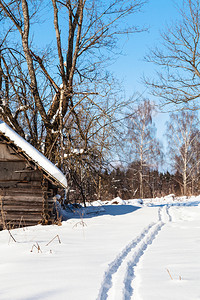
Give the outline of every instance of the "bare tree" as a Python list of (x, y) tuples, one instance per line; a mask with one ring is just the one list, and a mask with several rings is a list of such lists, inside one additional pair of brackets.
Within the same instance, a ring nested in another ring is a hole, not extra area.
[[(200, 0), (183, 0), (183, 4), (182, 8), (179, 8), (179, 12), (180, 20), (168, 27), (166, 31), (162, 35), (162, 42), (160, 46), (150, 51), (150, 55), (146, 56), (146, 60), (153, 63), (159, 67), (155, 81), (150, 78), (145, 78), (145, 82), (150, 88), (153, 94), (163, 99), (164, 104), (168, 103), (183, 104), (190, 101), (199, 99), (200, 93), (200, 30)], [(197, 108), (199, 104), (195, 102)]]
[(171, 160), (171, 164), (173, 167), (174, 171), (178, 171), (182, 178), (182, 181), (178, 183), (181, 185), (183, 195), (188, 195), (188, 188), (192, 181), (194, 176), (199, 172), (199, 166), (200, 162), (199, 155), (199, 150), (196, 146), (199, 141), (200, 136), (198, 116), (196, 112), (190, 111), (182, 111), (175, 113), (171, 113), (169, 122), (167, 124), (167, 135), (169, 151), (169, 156)]
[[(64, 137), (65, 165), (69, 175), (68, 182), (74, 191), (75, 190), (74, 185), (78, 186), (78, 194), (76, 191), (76, 198), (85, 201), (90, 193), (89, 198), (100, 199), (102, 191), (102, 175), (104, 171), (111, 164), (112, 156), (114, 149), (119, 143), (120, 136), (119, 131), (116, 127), (117, 122), (116, 115), (119, 119), (122, 111), (125, 104), (120, 102), (117, 95), (118, 93), (113, 91), (109, 98), (102, 98), (100, 103), (96, 98), (95, 102), (99, 104), (99, 109), (91, 103), (82, 101), (77, 112), (81, 122), (78, 126), (73, 119), (73, 115), (70, 114), (68, 118), (65, 118)], [(81, 128), (82, 136), (80, 133), (80, 127)]]
[(139, 165), (139, 169), (135, 171), (139, 174), (139, 181), (140, 197), (143, 198), (144, 196), (144, 183), (146, 174), (145, 170), (150, 168), (152, 169), (156, 169), (158, 165), (157, 165), (159, 161), (162, 157), (162, 148), (160, 142), (156, 139), (155, 134), (156, 136), (156, 130), (155, 125), (152, 121), (152, 116), (154, 108), (152, 103), (151, 105), (150, 100), (146, 100), (140, 104), (134, 109), (133, 113), (130, 114), (128, 118), (128, 127), (127, 138), (130, 144), (131, 161), (137, 161)]
[[(83, 141), (85, 136), (81, 128), (81, 120), (77, 109), (80, 103), (87, 101), (99, 107), (94, 96), (98, 94), (100, 98), (99, 88), (109, 82), (109, 78), (101, 65), (113, 54), (117, 44), (117, 38), (120, 34), (141, 31), (136, 27), (123, 25), (123, 21), (128, 16), (140, 10), (145, 1), (135, 0), (88, 1), (89, 0), (61, 1), (56, 0), (48, 1), (30, 1), (22, 0), (6, 1), (0, 0), (1, 13), (4, 19), (3, 36), (0, 47), (0, 83), (2, 92), (1, 117), (24, 137), (29, 137), (30, 142), (40, 150), (44, 142), (44, 152), (51, 159), (55, 161), (56, 151), (60, 151), (61, 165), (63, 164), (64, 151), (63, 130), (65, 126), (65, 121), (71, 114), (75, 125)], [(44, 13), (53, 18), (55, 41), (52, 47), (46, 47), (43, 51), (39, 50), (36, 39), (38, 34), (34, 29), (34, 20), (38, 21)], [(56, 149), (57, 144), (61, 145), (60, 150)], [(109, 95), (105, 93), (101, 95), (105, 98)]]

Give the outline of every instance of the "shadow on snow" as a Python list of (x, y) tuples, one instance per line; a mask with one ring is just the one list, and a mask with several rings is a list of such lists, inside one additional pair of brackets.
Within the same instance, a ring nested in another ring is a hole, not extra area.
[(80, 217), (89, 218), (93, 218), (93, 217), (106, 215), (115, 216), (123, 215), (131, 213), (141, 208), (142, 207), (139, 207), (131, 205), (103, 205), (101, 206), (95, 207), (97, 206), (91, 206), (84, 208), (77, 208), (72, 211), (67, 211), (69, 210), (62, 212), (63, 221), (64, 220), (75, 218), (82, 218)]

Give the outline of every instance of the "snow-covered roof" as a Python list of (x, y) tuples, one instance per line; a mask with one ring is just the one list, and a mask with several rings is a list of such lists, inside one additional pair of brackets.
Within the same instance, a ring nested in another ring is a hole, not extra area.
[(31, 160), (35, 162), (35, 164), (42, 168), (50, 177), (55, 179), (57, 181), (65, 188), (67, 188), (67, 182), (66, 178), (62, 172), (50, 161), (41, 153), (29, 143), (18, 134), (12, 129), (4, 122), (0, 120), (0, 132), (1, 132), (12, 141), (13, 141), (15, 145), (23, 151), (25, 155), (29, 157)]

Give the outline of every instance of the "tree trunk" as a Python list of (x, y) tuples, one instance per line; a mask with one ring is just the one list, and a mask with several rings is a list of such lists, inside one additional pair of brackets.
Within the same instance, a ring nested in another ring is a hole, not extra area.
[(142, 170), (140, 170), (139, 175), (140, 189), (140, 198), (143, 198), (144, 197), (143, 188), (143, 175)]

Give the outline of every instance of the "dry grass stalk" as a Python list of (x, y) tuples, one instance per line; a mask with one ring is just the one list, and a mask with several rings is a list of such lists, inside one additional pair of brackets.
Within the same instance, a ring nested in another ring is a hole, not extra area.
[(59, 243), (61, 243), (61, 241), (59, 235), (56, 235), (53, 239), (48, 242), (45, 246), (48, 246), (51, 242), (57, 238)]
[(88, 226), (87, 225), (83, 220), (84, 214), (84, 212), (80, 212), (79, 210), (77, 211), (80, 217), (81, 221), (77, 222), (73, 227), (73, 228), (78, 226), (80, 224), (82, 227), (83, 233), (83, 237), (85, 240), (85, 234), (84, 227)]
[(8, 231), (10, 236), (14, 242), (18, 242), (16, 240), (11, 233), (10, 229), (7, 228)]
[(3, 227), (3, 229), (7, 229), (5, 217), (5, 214), (3, 208), (3, 202), (2, 197), (0, 194), (0, 198), (1, 212), (1, 219)]
[(18, 242), (16, 240), (11, 233), (10, 229), (9, 228), (8, 224), (6, 224), (6, 220), (5, 215), (3, 208), (3, 202), (1, 194), (0, 197), (0, 204), (1, 214), (1, 218), (4, 231), (5, 230), (7, 230), (10, 236), (14, 242)]
[(22, 227), (24, 231), (24, 227), (26, 227), (26, 223), (23, 217), (24, 216), (21, 216), (20, 223), (19, 222), (19, 227), (18, 228)]
[[(166, 269), (171, 279), (172, 281), (173, 279), (169, 270), (170, 269)], [(182, 278), (183, 277), (179, 276), (179, 280), (182, 280)]]
[(38, 251), (39, 254), (41, 252), (42, 254), (42, 251), (38, 243), (35, 244), (34, 243), (30, 252), (33, 252), (33, 250), (35, 247)]
[(166, 269), (171, 279), (172, 281), (173, 279), (171, 275), (169, 270), (167, 269)]
[[(73, 228), (78, 226), (79, 224), (83, 227), (87, 226), (87, 224), (83, 221), (84, 213), (85, 212), (81, 212), (77, 211), (80, 217), (81, 221), (77, 222), (73, 227)], [(75, 210), (74, 212), (76, 212)]]
[(78, 222), (73, 226), (73, 228), (78, 226), (79, 224), (83, 227), (87, 226), (87, 224), (82, 220)]

